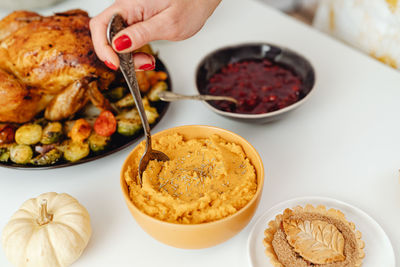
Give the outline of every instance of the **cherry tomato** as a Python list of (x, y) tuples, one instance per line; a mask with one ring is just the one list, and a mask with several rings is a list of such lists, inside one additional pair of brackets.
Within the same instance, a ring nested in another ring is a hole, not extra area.
[(94, 124), (94, 129), (96, 133), (102, 136), (111, 136), (116, 130), (117, 122), (112, 112), (105, 110), (107, 111), (102, 111), (96, 120)]

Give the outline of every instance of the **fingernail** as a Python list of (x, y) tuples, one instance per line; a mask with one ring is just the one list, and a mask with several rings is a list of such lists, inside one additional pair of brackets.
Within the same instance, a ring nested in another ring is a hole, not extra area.
[(105, 62), (104, 60), (105, 65), (109, 68), (113, 70), (117, 70), (117, 67), (113, 64), (110, 62), (106, 60)]
[(117, 51), (121, 51), (127, 49), (132, 46), (132, 42), (128, 35), (124, 35), (126, 34), (122, 35), (116, 39), (114, 41), (114, 45)]
[(154, 70), (155, 66), (155, 64), (145, 64), (141, 66), (138, 68), (141, 70), (147, 71), (148, 70)]

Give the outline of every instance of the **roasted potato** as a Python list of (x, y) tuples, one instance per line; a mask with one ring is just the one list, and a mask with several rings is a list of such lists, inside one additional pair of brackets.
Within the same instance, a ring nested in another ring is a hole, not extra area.
[(31, 164), (41, 166), (46, 165), (51, 165), (55, 163), (60, 159), (62, 158), (63, 153), (59, 150), (57, 148), (53, 148), (53, 149), (49, 151), (44, 154), (40, 154), (31, 160)]
[(67, 141), (63, 143), (62, 148), (61, 148), (64, 153), (64, 158), (69, 161), (74, 162), (86, 157), (90, 152), (89, 144), (86, 142), (75, 142), (71, 140), (67, 140)]
[(109, 136), (103, 136), (93, 132), (90, 136), (88, 140), (89, 146), (92, 151), (95, 152), (103, 151), (110, 143), (111, 139)]
[(157, 71), (156, 74), (159, 80), (162, 81), (166, 80), (168, 78), (168, 74), (166, 72), (162, 71)]
[(30, 146), (25, 144), (17, 144), (10, 147), (10, 160), (18, 164), (25, 164), (29, 163), (33, 155), (33, 152)]
[(136, 72), (136, 76), (140, 91), (143, 93), (147, 93), (149, 91), (150, 87), (150, 82), (147, 76), (146, 71), (139, 71), (141, 72)]
[(60, 141), (61, 138), (63, 134), (63, 127), (61, 123), (59, 122), (51, 122), (47, 124), (43, 130), (42, 137), (40, 142), (43, 144), (52, 144), (57, 142)]
[(151, 87), (155, 85), (157, 82), (166, 80), (168, 77), (167, 73), (162, 71), (146, 71), (149, 82)]
[(147, 44), (135, 50), (135, 52), (143, 52), (154, 56), (155, 54), (152, 49), (151, 45)]
[(42, 136), (42, 127), (38, 124), (25, 124), (18, 128), (15, 134), (15, 139), (18, 144), (31, 145), (38, 143), (41, 140)]
[(68, 134), (69, 137), (75, 142), (81, 142), (87, 139), (90, 135), (92, 128), (90, 124), (84, 119), (81, 118), (81, 119), (76, 120), (72, 128)]

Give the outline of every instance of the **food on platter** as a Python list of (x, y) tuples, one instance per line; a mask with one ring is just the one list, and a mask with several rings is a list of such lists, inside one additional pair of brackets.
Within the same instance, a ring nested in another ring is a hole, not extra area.
[(268, 227), (264, 232), (265, 238), (263, 242), (266, 248), (266, 253), (270, 258), (270, 262), (277, 267), (327, 266), (332, 267), (357, 267), (362, 265), (364, 243), (361, 239), (361, 233), (355, 229), (354, 223), (347, 221), (344, 214), (340, 210), (331, 209), (327, 210), (325, 206), (321, 206), (315, 207), (311, 205), (307, 205), (304, 207), (298, 206), (292, 209), (286, 209), (283, 213), (276, 216), (275, 220), (270, 221)]
[(300, 97), (300, 91), (302, 83), (301, 78), (293, 71), (286, 66), (272, 61), (268, 59), (250, 59), (237, 62), (230, 63), (212, 76), (209, 80), (207, 87), (207, 94), (223, 96), (229, 96), (238, 100), (237, 106), (227, 101), (214, 101), (212, 105), (223, 111), (246, 114), (260, 114), (275, 111), (286, 107), (298, 101)]
[(87, 211), (76, 199), (69, 195), (64, 193), (60, 194), (52, 192), (42, 194), (36, 198), (29, 199), (16, 211), (4, 228), (2, 234), (2, 245), (7, 258), (14, 266), (25, 267), (23, 266), (42, 267), (65, 267), (70, 265), (78, 259), (87, 245), (91, 236), (91, 231), (90, 218)]
[[(153, 140), (152, 145), (153, 149), (161, 151), (167, 154), (170, 160), (166, 162), (161, 162), (154, 160), (150, 161), (142, 176), (143, 182), (142, 188), (138, 182), (138, 177), (132, 174), (132, 170), (136, 170), (141, 157), (135, 158), (124, 174), (132, 203), (143, 212), (159, 220), (181, 224), (199, 224), (219, 220), (237, 212), (247, 204), (254, 196), (257, 190), (257, 180), (254, 167), (249, 160), (240, 145), (228, 142), (219, 136), (214, 134), (206, 138), (195, 138), (186, 140), (180, 133), (173, 133)], [(141, 142), (137, 155), (142, 155), (146, 145)]]
[[(96, 57), (90, 35), (88, 14), (81, 10), (72, 10), (46, 17), (33, 12), (17, 11), (0, 20), (0, 159), (2, 166), (47, 166), (79, 161), (87, 157), (100, 155), (110, 149), (116, 149), (131, 141), (138, 136), (142, 127), (134, 102), (121, 73), (110, 70)], [(158, 69), (153, 71), (138, 72), (137, 78), (146, 104), (145, 109), (151, 119), (149, 123), (155, 123), (166, 106), (158, 104), (159, 99), (155, 96), (159, 90), (168, 90), (168, 74), (164, 71)], [(153, 54), (151, 47), (147, 45), (136, 52), (146, 51)]]
[(110, 70), (96, 57), (91, 40), (89, 28), (89, 16), (83, 10), (73, 10), (62, 13), (57, 13), (52, 16), (45, 17), (32, 12), (18, 11), (12, 13), (0, 21), (1, 36), (0, 41), (0, 92), (2, 93), (0, 115), (0, 121), (19, 123), (24, 123), (32, 120), (35, 116), (44, 111), (44, 118), (52, 121), (66, 119), (73, 115), (86, 105), (89, 101), (101, 109), (109, 109), (109, 104), (100, 91), (106, 90), (116, 78), (116, 73)]

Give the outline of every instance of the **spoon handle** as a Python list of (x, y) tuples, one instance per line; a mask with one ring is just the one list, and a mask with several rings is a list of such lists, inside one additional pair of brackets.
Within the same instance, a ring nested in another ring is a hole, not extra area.
[[(120, 69), (127, 83), (129, 89), (133, 97), (140, 116), (146, 137), (146, 151), (151, 148), (151, 141), (150, 128), (145, 111), (140, 92), (136, 76), (134, 62), (132, 55), (132, 53), (118, 53), (120, 61)], [(118, 14), (115, 14), (110, 21), (108, 26), (107, 37), (109, 43), (111, 44), (113, 37), (120, 31), (126, 28), (126, 24), (122, 17)]]
[(203, 101), (212, 100), (221, 100), (233, 102), (237, 105), (237, 100), (231, 97), (220, 96), (206, 95), (183, 95), (174, 93), (167, 91), (163, 91), (158, 94), (161, 100), (169, 102), (173, 101), (189, 99), (192, 100), (199, 100)]

